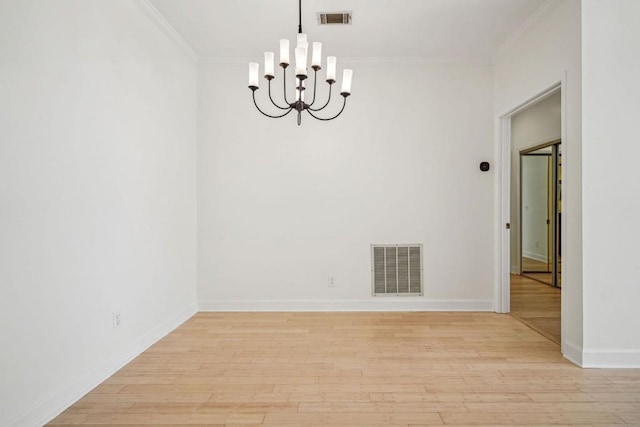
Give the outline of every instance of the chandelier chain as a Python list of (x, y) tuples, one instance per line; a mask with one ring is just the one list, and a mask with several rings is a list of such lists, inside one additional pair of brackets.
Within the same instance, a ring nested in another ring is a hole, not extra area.
[(298, 33), (301, 34), (302, 34), (302, 26), (301, 22), (302, 18), (301, 7), (301, 1), (303, 0), (299, 0), (299, 20)]

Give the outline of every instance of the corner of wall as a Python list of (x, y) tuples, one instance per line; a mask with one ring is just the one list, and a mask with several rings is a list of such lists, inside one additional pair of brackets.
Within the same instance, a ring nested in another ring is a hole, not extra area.
[(200, 59), (198, 54), (195, 50), (164, 17), (149, 0), (134, 0), (133, 3), (152, 23), (162, 30), (175, 45), (195, 64), (198, 64)]
[(190, 305), (177, 312), (168, 320), (137, 339), (134, 344), (118, 354), (101, 363), (94, 369), (72, 380), (58, 391), (46, 399), (7, 423), (8, 427), (43, 425), (50, 421), (75, 402), (143, 352), (197, 313), (196, 305)]
[(578, 366), (583, 367), (583, 353), (582, 348), (568, 341), (563, 340), (562, 344), (562, 348), (561, 350), (564, 357), (570, 361)]
[(517, 43), (522, 36), (524, 34), (541, 19), (545, 16), (554, 4), (558, 2), (558, 0), (547, 0), (540, 5), (536, 11), (513, 32), (498, 48), (496, 53), (493, 58), (493, 63), (500, 59), (504, 52)]

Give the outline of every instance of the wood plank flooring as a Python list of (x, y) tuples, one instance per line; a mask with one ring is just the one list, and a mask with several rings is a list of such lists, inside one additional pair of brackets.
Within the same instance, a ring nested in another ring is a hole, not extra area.
[[(522, 257), (522, 269), (527, 272), (522, 274), (522, 275), (539, 281), (551, 285), (553, 280), (551, 271), (552, 267), (550, 264), (542, 262), (530, 258)], [(561, 267), (561, 263), (559, 263), (558, 286), (561, 287), (562, 281)]]
[(414, 427), (432, 425), (640, 425), (640, 370), (582, 370), (563, 359), (556, 344), (507, 315), (480, 313), (387, 312), (383, 313), (199, 313), (103, 383), (51, 422), (52, 427), (71, 424), (112, 426), (135, 425), (321, 426)]
[(511, 275), (511, 314), (535, 330), (544, 335), (556, 343), (560, 345), (561, 333), (561, 289), (550, 286), (531, 279), (524, 276), (515, 275)]

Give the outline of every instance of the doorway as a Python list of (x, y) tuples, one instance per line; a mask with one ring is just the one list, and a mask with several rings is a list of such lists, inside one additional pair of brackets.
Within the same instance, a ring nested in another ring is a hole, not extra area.
[(520, 252), (520, 274), (529, 278), (554, 287), (561, 287), (561, 187), (562, 183), (561, 140), (540, 146), (520, 151)]
[(561, 344), (561, 257), (560, 222), (561, 218), (562, 140), (561, 87), (557, 86), (520, 108), (505, 116), (505, 141), (511, 146), (507, 160), (510, 164), (508, 181), (509, 209), (506, 213), (510, 258), (509, 303), (511, 315), (556, 343)]

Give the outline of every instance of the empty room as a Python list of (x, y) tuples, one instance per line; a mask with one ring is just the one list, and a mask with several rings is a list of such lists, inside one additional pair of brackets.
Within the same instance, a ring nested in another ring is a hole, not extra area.
[(640, 425), (640, 223), (640, 126), (640, 0), (0, 0), (0, 426), (137, 425), (416, 427), (430, 425)]

